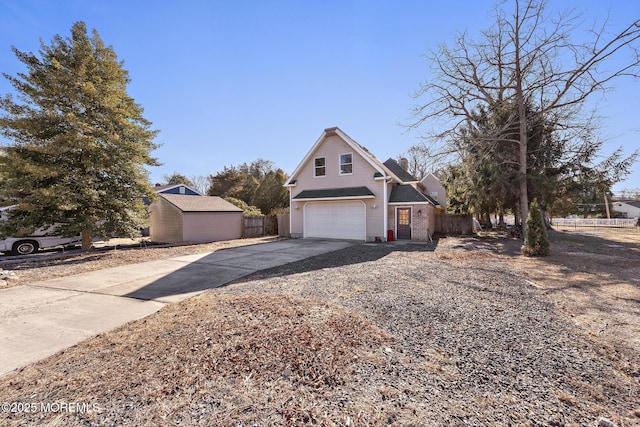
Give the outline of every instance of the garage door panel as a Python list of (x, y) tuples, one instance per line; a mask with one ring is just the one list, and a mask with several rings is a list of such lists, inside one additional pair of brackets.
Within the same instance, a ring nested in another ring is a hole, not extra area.
[(365, 205), (360, 202), (330, 202), (326, 203), (308, 203), (305, 207), (305, 237), (314, 238), (325, 238), (344, 239), (365, 240), (366, 232), (366, 214)]

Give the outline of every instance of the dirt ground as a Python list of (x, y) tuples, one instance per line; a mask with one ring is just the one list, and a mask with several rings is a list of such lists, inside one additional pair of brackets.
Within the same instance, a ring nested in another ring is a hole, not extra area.
[(640, 353), (640, 230), (622, 231), (549, 232), (553, 251), (549, 257), (528, 257), (520, 256), (521, 241), (505, 238), (493, 233), (482, 233), (476, 238), (454, 237), (443, 239), (439, 242), (439, 249), (456, 248), (468, 253), (465, 258), (469, 262), (489, 256), (503, 257), (509, 264), (529, 281), (532, 286), (543, 289), (563, 313), (591, 334), (609, 341), (616, 346), (624, 345)]
[[(552, 255), (540, 259), (520, 256), (520, 241), (494, 234), (443, 238), (433, 245), (365, 244), (261, 272), (224, 287), (169, 306), (148, 317), (100, 335), (0, 379), (0, 403), (17, 403), (16, 409), (0, 414), (1, 425), (340, 425), (475, 425), (539, 425), (560, 426), (601, 425), (602, 418), (612, 420), (617, 427), (640, 425), (640, 234), (579, 234), (551, 232)], [(131, 250), (126, 256), (73, 259), (72, 265), (16, 266), (18, 274), (51, 275), (66, 273), (136, 258)], [(73, 405), (73, 410), (43, 411), (43, 405)]]

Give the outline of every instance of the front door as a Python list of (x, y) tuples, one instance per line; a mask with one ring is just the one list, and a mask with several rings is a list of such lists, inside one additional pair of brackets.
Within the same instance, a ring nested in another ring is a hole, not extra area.
[(397, 240), (411, 240), (411, 208), (398, 208), (396, 218), (397, 216)]

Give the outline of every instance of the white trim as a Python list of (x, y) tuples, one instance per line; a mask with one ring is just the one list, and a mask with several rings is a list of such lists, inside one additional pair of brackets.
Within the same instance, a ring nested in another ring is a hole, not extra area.
[(364, 196), (352, 196), (334, 197), (314, 198), (310, 198), (294, 199), (292, 200), (298, 202), (317, 201), (330, 201), (351, 200), (370, 199), (374, 199), (377, 197), (374, 195), (366, 195)]
[(290, 185), (288, 189), (289, 191), (289, 236), (290, 238), (293, 231), (293, 226), (292, 228), (293, 222), (293, 212), (292, 193), (292, 189)]
[[(339, 165), (338, 166), (339, 176), (348, 176), (353, 175), (354, 159), (353, 151), (348, 153), (343, 153), (338, 155), (338, 161)], [(351, 161), (352, 162), (343, 164), (346, 165), (350, 164), (351, 166), (351, 172), (349, 173), (343, 173), (342, 170), (343, 163), (342, 162), (342, 156), (346, 156), (347, 155), (351, 156)]]
[(394, 206), (406, 206), (408, 207), (414, 205), (431, 205), (433, 204), (428, 201), (423, 201), (425, 202), (389, 202), (389, 205)]
[(337, 128), (326, 128), (290, 176), (289, 180), (294, 179), (298, 179), (298, 175), (301, 170), (308, 162), (314, 154), (319, 146), (323, 143), (326, 138), (334, 134), (338, 136), (346, 142), (356, 152), (372, 166), (375, 170), (383, 175), (387, 175), (388, 171), (379, 160), (374, 161), (369, 154), (365, 153), (353, 139), (352, 139), (341, 130)]
[[(313, 178), (325, 178), (327, 175), (327, 160), (326, 156), (319, 156), (313, 158)], [(318, 160), (319, 159), (323, 159), (324, 161), (324, 166), (316, 166), (316, 160)], [(317, 175), (317, 168), (324, 168), (324, 175)]]
[(388, 191), (387, 186), (388, 188), (388, 183), (386, 179), (383, 182), (383, 210), (384, 208), (383, 215), (383, 232), (382, 237), (385, 242), (387, 240), (388, 220)]

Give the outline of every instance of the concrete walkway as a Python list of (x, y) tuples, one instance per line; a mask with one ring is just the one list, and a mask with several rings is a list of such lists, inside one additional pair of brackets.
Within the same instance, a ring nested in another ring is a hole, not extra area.
[(179, 301), (261, 270), (281, 265), (352, 246), (354, 242), (315, 240), (285, 240), (275, 242), (232, 248), (213, 252), (111, 268), (78, 275), (59, 278), (0, 290), (0, 376), (56, 353), (94, 335), (111, 330), (123, 324), (152, 314), (167, 304)]

